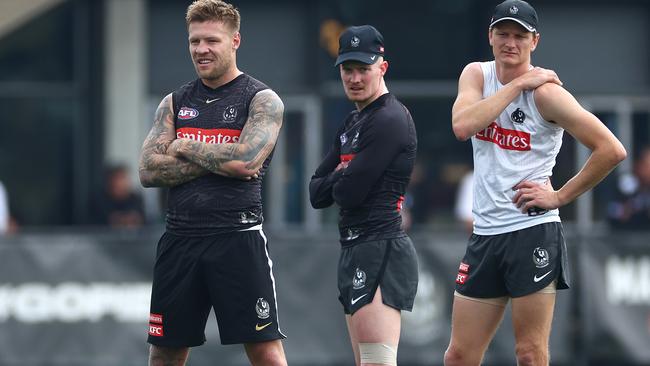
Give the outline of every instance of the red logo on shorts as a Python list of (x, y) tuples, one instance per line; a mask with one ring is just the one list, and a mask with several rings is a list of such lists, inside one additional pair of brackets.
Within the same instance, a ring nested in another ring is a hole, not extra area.
[(163, 322), (163, 316), (160, 314), (158, 314), (150, 313), (149, 318), (149, 322), (153, 323), (162, 324)]
[(352, 161), (355, 156), (355, 154), (341, 154), (340, 157), (340, 161), (343, 162), (347, 162)]
[(469, 265), (463, 262), (461, 262), (459, 267), (459, 271), (464, 273), (468, 273), (469, 271)]
[(456, 282), (458, 284), (465, 284), (468, 278), (468, 275), (464, 273), (459, 272), (457, 275)]
[(397, 211), (399, 212), (401, 211), (403, 207), (403, 203), (405, 199), (405, 197), (404, 196), (400, 196), (398, 199), (397, 204)]
[(163, 332), (163, 326), (150, 323), (149, 326), (149, 335), (158, 337), (162, 337), (164, 335)]

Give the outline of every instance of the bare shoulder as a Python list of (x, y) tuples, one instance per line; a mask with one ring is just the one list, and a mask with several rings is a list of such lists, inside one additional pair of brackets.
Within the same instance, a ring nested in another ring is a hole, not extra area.
[(172, 93), (170, 93), (165, 96), (162, 99), (158, 107), (159, 109), (162, 108), (168, 108), (172, 110), (173, 110), (173, 100)]
[(562, 86), (555, 83), (548, 82), (543, 84), (535, 89), (534, 95), (536, 103), (545, 102), (551, 102), (555, 100), (562, 100), (566, 98), (570, 98), (573, 99), (573, 97), (569, 91), (568, 91)]
[(534, 90), (534, 100), (539, 112), (545, 120), (556, 122), (561, 126), (566, 128), (565, 123), (573, 120), (584, 119), (584, 115), (587, 113), (570, 92), (563, 87), (554, 83), (545, 83)]
[(249, 116), (246, 125), (246, 132), (247, 132), (256, 128), (271, 128), (278, 129), (282, 124), (284, 109), (283, 103), (279, 96), (271, 89), (266, 89), (258, 92), (252, 99), (249, 108)]
[(284, 105), (280, 97), (271, 89), (265, 89), (258, 92), (253, 98), (251, 102), (250, 109), (253, 112), (260, 112), (271, 113), (275, 114), (279, 113), (281, 114), (284, 110)]
[(155, 115), (155, 122), (163, 122), (169, 118), (173, 113), (173, 99), (171, 93), (163, 97), (156, 110)]
[(483, 73), (480, 62), (471, 62), (465, 66), (461, 74), (461, 77), (468, 77), (475, 78), (479, 77), (481, 78), (483, 77)]
[(466, 65), (461, 74), (459, 78), (459, 93), (463, 93), (466, 91), (478, 91), (482, 90), (483, 86), (483, 72), (481, 67), (480, 62), (473, 62)]

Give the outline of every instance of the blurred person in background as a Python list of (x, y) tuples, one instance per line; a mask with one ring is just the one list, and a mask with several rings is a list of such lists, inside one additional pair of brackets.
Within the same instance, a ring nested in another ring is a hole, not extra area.
[(409, 111), (396, 97), (388, 92), (384, 79), (389, 64), (384, 58), (384, 40), (378, 30), (368, 25), (347, 28), (339, 37), (339, 54), (335, 64), (339, 69), (344, 90), (348, 99), (356, 104), (356, 110), (350, 113), (339, 129), (330, 150), (312, 177), (310, 184), (310, 198), (312, 206), (318, 209), (328, 207), (335, 203), (340, 207), (339, 227), (341, 248), (338, 266), (338, 286), (352, 346), (356, 365), (396, 365), (401, 323), (401, 310), (411, 311), (417, 290), (418, 278), (417, 256), (411, 241), (402, 228), (401, 210), (405, 194), (415, 162), (417, 144), (415, 127)]
[(9, 197), (6, 189), (1, 180), (0, 182), (0, 235), (10, 234), (15, 232), (17, 229), (17, 224), (11, 215), (10, 210), (9, 201)]
[[(531, 66), (531, 55), (540, 40), (537, 12), (526, 1), (507, 0), (497, 5), (489, 25), (488, 37), (494, 56), (494, 61), (469, 63), (459, 78), (458, 94), (452, 110), (452, 126), (457, 139), (464, 141), (471, 138), (474, 154), (474, 227), (456, 279), (456, 288), (452, 313), (452, 331), (450, 343), (444, 357), (445, 366), (479, 365), (488, 346), (502, 319), (507, 302), (512, 300), (512, 312), (518, 365), (549, 365), (548, 344), (557, 289), (569, 288), (568, 259), (558, 208), (567, 204), (596, 185), (627, 156), (624, 147), (599, 119), (581, 107), (571, 94), (565, 89), (554, 71)], [(550, 178), (561, 143), (564, 129), (592, 151), (591, 155), (581, 170), (557, 191), (550, 185)]]
[(144, 224), (145, 220), (143, 201), (141, 194), (134, 190), (129, 172), (127, 166), (123, 165), (117, 165), (108, 167), (106, 177), (106, 188), (100, 204), (100, 219), (102, 224), (107, 225), (113, 228), (135, 228), (140, 227)]
[(634, 162), (633, 175), (623, 176), (619, 184), (619, 199), (609, 203), (608, 212), (608, 216), (611, 227), (618, 230), (650, 230), (650, 146), (646, 146), (638, 153)]
[(469, 170), (462, 178), (458, 186), (458, 189), (456, 195), (456, 200), (454, 209), (454, 213), (457, 220), (461, 225), (465, 231), (471, 234), (473, 230), (473, 214), (472, 210), (473, 204), (473, 170)]
[(157, 109), (153, 126), (143, 145), (140, 161), (140, 180), (145, 187), (169, 187), (165, 232), (159, 242), (154, 270), (149, 331), (150, 365), (184, 365), (189, 355), (189, 348), (205, 343), (205, 327), (210, 310), (214, 308), (222, 344), (242, 344), (252, 365), (286, 366), (277, 309), (274, 278), (266, 238), (262, 230), (263, 213), (261, 195), (262, 184), (282, 123), (284, 106), (278, 95), (264, 84), (239, 70), (235, 61), (240, 42), (240, 13), (230, 4), (216, 0), (197, 0), (188, 7), (186, 17), (189, 36), (189, 51), (198, 77), (165, 97)]

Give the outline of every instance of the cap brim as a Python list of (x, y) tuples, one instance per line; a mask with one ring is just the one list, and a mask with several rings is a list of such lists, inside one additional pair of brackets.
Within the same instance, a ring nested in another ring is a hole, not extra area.
[(504, 17), (499, 19), (492, 22), (489, 27), (491, 28), (496, 24), (502, 21), (508, 20), (513, 21), (519, 24), (527, 30), (534, 33), (536, 32), (536, 28), (525, 22), (519, 19), (514, 18), (510, 17)]
[(337, 58), (334, 66), (337, 66), (344, 62), (349, 61), (355, 61), (370, 65), (376, 63), (380, 56), (376, 54), (372, 53), (358, 52), (348, 52), (341, 55)]

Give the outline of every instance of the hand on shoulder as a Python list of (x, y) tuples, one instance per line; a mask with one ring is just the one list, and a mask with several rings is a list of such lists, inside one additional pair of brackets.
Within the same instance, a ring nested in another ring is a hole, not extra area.
[(531, 90), (536, 89), (541, 86), (547, 83), (552, 83), (561, 86), (562, 82), (559, 78), (557, 74), (552, 70), (539, 67), (535, 67), (520, 76), (516, 79), (523, 90)]

